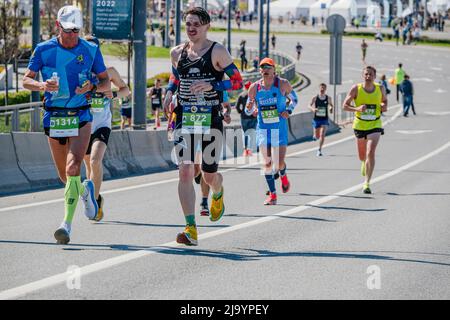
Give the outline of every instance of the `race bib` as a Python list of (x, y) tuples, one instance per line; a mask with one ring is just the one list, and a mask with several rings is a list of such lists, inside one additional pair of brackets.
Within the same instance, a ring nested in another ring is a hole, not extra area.
[(153, 105), (158, 104), (159, 105), (160, 104), (160, 100), (158, 98), (154, 98), (153, 100), (152, 98), (152, 103)]
[(91, 110), (94, 112), (103, 112), (105, 108), (105, 104), (104, 97), (102, 94), (94, 94), (91, 99)]
[(276, 105), (272, 105), (272, 106), (260, 106), (263, 123), (268, 124), (278, 123), (279, 121), (279, 115), (278, 110)]
[(367, 104), (366, 107), (367, 107), (365, 111), (361, 113), (361, 114), (360, 118), (363, 120), (369, 120), (367, 121), (376, 120), (376, 105), (371, 105)]
[(212, 108), (207, 106), (203, 106), (199, 107), (195, 106), (183, 106), (182, 129), (182, 133), (186, 133), (191, 134), (191, 133), (200, 134), (208, 134), (210, 133), (212, 114)]
[(316, 113), (316, 116), (321, 117), (326, 117), (326, 107), (319, 107), (316, 109), (318, 109)]
[(50, 137), (74, 137), (78, 136), (79, 126), (79, 116), (69, 116), (65, 117), (51, 116), (50, 121)]

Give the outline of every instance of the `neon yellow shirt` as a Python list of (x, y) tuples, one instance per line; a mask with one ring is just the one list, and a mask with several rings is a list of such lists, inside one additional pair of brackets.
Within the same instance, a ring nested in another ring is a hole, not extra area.
[(358, 84), (357, 96), (355, 100), (355, 106), (358, 107), (362, 105), (368, 106), (365, 112), (355, 112), (355, 118), (353, 124), (353, 129), (365, 131), (371, 130), (377, 128), (382, 128), (382, 122), (380, 118), (381, 114), (382, 91), (379, 84), (375, 83), (374, 82), (375, 90), (370, 93), (364, 90), (363, 84)]

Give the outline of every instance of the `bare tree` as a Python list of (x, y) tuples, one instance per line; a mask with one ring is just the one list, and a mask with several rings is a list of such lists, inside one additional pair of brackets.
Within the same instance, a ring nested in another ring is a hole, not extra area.
[(8, 95), (8, 64), (18, 57), (19, 49), (19, 37), (18, 35), (22, 33), (22, 16), (20, 18), (18, 1), (16, 0), (12, 2), (4, 0), (0, 4), (0, 38), (3, 45), (0, 55), (0, 62), (4, 64), (6, 75), (5, 82), (6, 80), (6, 98)]
[(47, 18), (47, 32), (50, 38), (54, 35), (56, 35), (55, 22), (56, 21), (58, 12), (60, 8), (66, 5), (73, 4), (68, 2), (67, 0), (47, 0), (45, 1), (44, 2), (44, 11), (46, 12)]

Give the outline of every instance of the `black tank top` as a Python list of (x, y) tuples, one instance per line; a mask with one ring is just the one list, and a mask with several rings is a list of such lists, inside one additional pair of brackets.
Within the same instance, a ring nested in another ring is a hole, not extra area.
[[(154, 87), (152, 93), (153, 93), (151, 99), (152, 106), (156, 106), (161, 107), (162, 105), (162, 88), (156, 89), (158, 88)], [(156, 98), (153, 98), (154, 95), (156, 95)]]
[(322, 100), (318, 97), (320, 96), (318, 94), (315, 101), (315, 106), (318, 110), (314, 115), (314, 119), (322, 120), (323, 119), (328, 119), (328, 96), (327, 94), (324, 100)]
[[(177, 96), (177, 100), (179, 108), (177, 108), (177, 127), (179, 127), (178, 122), (181, 121), (182, 117), (183, 108), (189, 106), (197, 106), (199, 97), (190, 92), (190, 87), (193, 82), (201, 80), (206, 82), (217, 81), (222, 81), (224, 76), (224, 71), (218, 71), (214, 68), (212, 60), (212, 52), (216, 42), (213, 42), (209, 50), (201, 57), (193, 61), (189, 59), (187, 50), (189, 43), (185, 44), (178, 62), (177, 69), (180, 80), (179, 88)], [(219, 123), (221, 124), (220, 109), (223, 98), (223, 92), (212, 90), (204, 92), (204, 103), (212, 108), (211, 111), (212, 125)]]

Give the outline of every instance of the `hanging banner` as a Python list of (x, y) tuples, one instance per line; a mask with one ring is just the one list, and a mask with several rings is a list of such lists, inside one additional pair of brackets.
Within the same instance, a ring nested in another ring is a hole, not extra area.
[(128, 1), (110, 0), (92, 0), (92, 31), (93, 35), (100, 39), (121, 40), (131, 40), (131, 28), (133, 1), (129, 0)]

